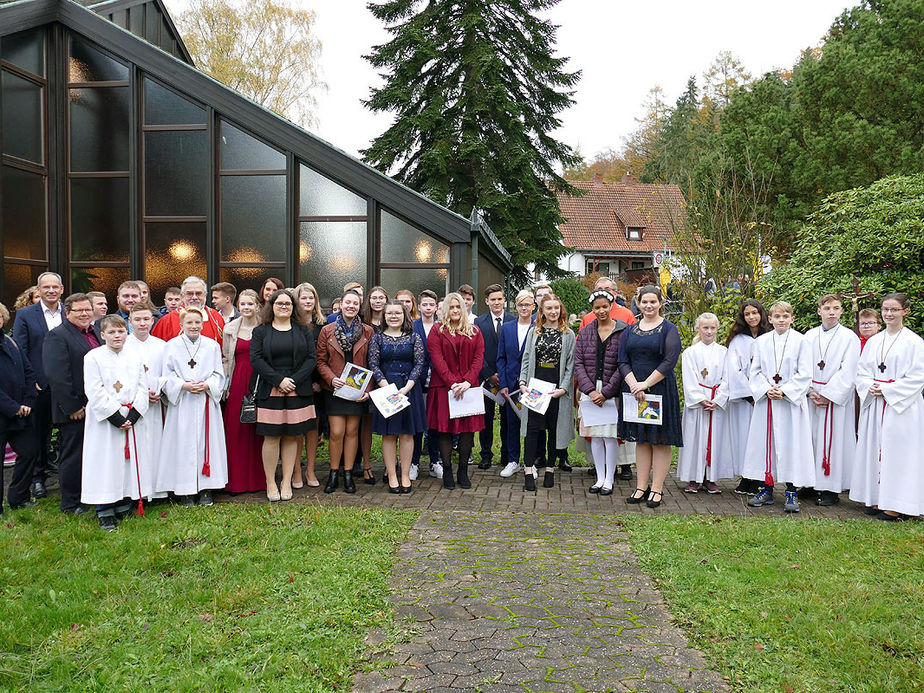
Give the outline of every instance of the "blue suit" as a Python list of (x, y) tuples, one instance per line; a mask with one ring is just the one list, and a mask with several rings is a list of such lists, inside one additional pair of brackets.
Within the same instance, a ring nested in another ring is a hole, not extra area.
[[(518, 320), (513, 320), (502, 325), (498, 343), (497, 372), (501, 388), (507, 388), (512, 397), (519, 394), (518, 384), (523, 350), (519, 343), (518, 336)], [(507, 421), (507, 433), (506, 438), (509, 458), (509, 462), (520, 462), (520, 419), (513, 408), (509, 405), (504, 408)]]
[[(495, 331), (496, 327), (495, 316), (489, 311), (475, 318), (475, 324), (480, 330), (485, 346), (483, 365), (479, 375), (480, 381), (483, 383), (497, 373), (497, 359), (499, 340), (499, 334)], [(485, 403), (484, 428), (479, 432), (481, 462), (488, 465), (493, 461), (494, 421), (496, 402), (485, 396)], [(507, 417), (504, 413), (506, 406), (501, 406), (500, 412), (501, 463), (506, 465), (509, 461)], [(516, 320), (516, 316), (505, 311), (501, 316), (502, 324)]]
[[(32, 482), (45, 483), (48, 452), (48, 441), (51, 430), (51, 395), (43, 363), (43, 348), (45, 337), (49, 333), (43, 310), (43, 304), (39, 302), (16, 311), (12, 337), (31, 366), (36, 384), (41, 389), (38, 393), (31, 412), (32, 432), (36, 454)], [(59, 308), (64, 323), (63, 306), (59, 302)]]
[[(421, 382), (414, 386), (423, 388), (423, 393), (427, 393), (424, 387), (430, 372), (431, 365), (427, 341), (428, 337), (422, 322), (422, 317), (413, 321), (413, 331), (419, 335), (423, 343), (425, 356), (424, 367), (421, 378)], [(430, 464), (439, 462), (438, 431), (430, 429), (427, 433), (427, 445)], [(423, 449), (424, 434), (420, 433), (414, 436), (414, 449), (412, 459), (412, 464), (418, 465)], [(424, 400), (426, 400), (426, 394), (424, 394)]]

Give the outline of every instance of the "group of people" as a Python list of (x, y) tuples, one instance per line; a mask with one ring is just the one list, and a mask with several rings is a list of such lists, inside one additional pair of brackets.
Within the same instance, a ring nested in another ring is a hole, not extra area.
[(696, 322), (697, 337), (682, 357), (684, 401), (683, 430), (685, 445), (680, 452), (677, 474), (687, 493), (719, 492), (716, 480), (741, 476), (736, 492), (751, 496), (747, 505), (757, 507), (774, 504), (774, 484), (785, 483), (784, 512), (800, 512), (800, 500), (810, 499), (820, 506), (836, 505), (845, 490), (853, 500), (864, 504), (866, 513), (888, 522), (924, 513), (924, 466), (921, 453), (924, 443), (924, 340), (903, 324), (911, 306), (905, 294), (891, 293), (882, 298), (881, 310), (884, 332), (876, 309), (859, 311), (859, 336), (841, 322), (844, 307), (840, 296), (828, 293), (817, 300), (820, 325), (802, 334), (792, 328), (793, 308), (779, 300), (766, 309), (754, 298), (742, 302), (724, 346), (717, 343), (718, 319), (711, 312), (700, 315)]
[[(787, 483), (785, 510), (798, 510), (798, 492), (814, 494), (824, 506), (846, 488), (884, 519), (919, 514), (920, 485), (899, 462), (912, 448), (907, 435), (892, 432), (922, 414), (918, 337), (900, 325), (908, 300), (892, 294), (882, 302), (887, 331), (869, 342), (882, 364), (859, 358), (859, 339), (839, 323), (842, 307), (836, 296), (820, 301), (821, 326), (804, 336), (791, 329), (792, 308), (777, 302), (768, 315), (756, 300), (744, 301), (726, 347), (717, 344), (718, 320), (709, 313), (697, 319), (697, 342), (683, 353), (683, 407), (674, 373), (682, 348), (677, 327), (663, 317), (664, 299), (656, 286), (641, 287), (635, 297), (638, 317), (619, 300), (612, 280), (599, 278), (577, 335), (570, 327), (564, 305), (547, 285), (515, 296), (516, 315), (507, 312), (504, 288), (497, 283), (484, 289), (485, 312), (474, 315), (475, 291), (467, 284), (441, 298), (431, 291), (389, 293), (348, 282), (330, 315), (324, 316), (316, 289), (308, 282), (288, 290), (278, 278), (267, 279), (259, 292), (191, 277), (166, 292), (163, 307), (154, 307), (145, 282), (125, 281), (117, 291), (117, 310), (110, 314), (105, 295), (76, 293), (64, 298), (61, 277), (46, 271), (18, 304), (12, 336), (0, 335), (0, 431), (17, 456), (8, 495), (10, 507), (26, 507), (44, 495), (49, 431), (56, 427), (61, 510), (81, 515), (92, 506), (106, 531), (143, 502), (171, 496), (184, 506), (212, 504), (212, 491), (264, 492), (270, 501), (288, 501), (297, 487), (321, 485), (315, 463), (321, 434), (328, 436), (329, 468), (322, 491), (356, 493), (357, 470), (367, 484), (377, 483), (371, 464), (372, 436), (380, 436), (388, 493), (410, 494), (426, 450), (430, 472), (446, 489), (469, 488), (477, 432), (480, 470), (493, 467), (494, 416), (500, 416), (501, 477), (522, 476), (525, 490), (554, 486), (555, 468), (569, 472), (567, 449), (575, 435), (594, 463), (592, 494), (612, 495), (616, 476), (631, 480), (634, 462), (639, 483), (626, 503), (659, 507), (674, 448), (681, 448), (678, 474), (689, 492), (719, 492), (715, 481), (741, 474), (740, 492), (753, 494), (750, 505), (770, 505), (775, 481)], [(394, 414), (371, 404), (371, 390), (393, 386), (405, 406)], [(359, 396), (346, 396), (352, 369), (369, 370), (370, 384)], [(859, 443), (853, 416), (853, 390), (861, 393)], [(544, 406), (532, 406), (537, 386), (544, 392)], [(0, 334), (11, 317), (0, 305)]]

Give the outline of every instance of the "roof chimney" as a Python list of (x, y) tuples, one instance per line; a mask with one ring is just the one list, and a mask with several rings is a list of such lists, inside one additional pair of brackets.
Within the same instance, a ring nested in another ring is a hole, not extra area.
[(604, 183), (603, 174), (598, 172), (593, 174), (593, 184), (596, 185), (601, 185)]
[(636, 182), (633, 176), (627, 171), (625, 175), (622, 178), (622, 183), (626, 185), (631, 185)]

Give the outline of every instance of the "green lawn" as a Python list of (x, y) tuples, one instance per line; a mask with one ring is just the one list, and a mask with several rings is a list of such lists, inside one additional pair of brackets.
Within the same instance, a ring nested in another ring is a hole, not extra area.
[(924, 689), (924, 522), (890, 524), (860, 520), (843, 522), (819, 520), (713, 518), (664, 516), (656, 518), (625, 517), (634, 550), (669, 602), (670, 609), (687, 632), (692, 644), (703, 649), (711, 663), (740, 691), (816, 691), (909, 692)]
[(8, 513), (0, 532), (3, 616), (0, 620), (0, 690), (97, 690), (158, 691), (227, 690), (315, 691), (348, 690), (353, 671), (366, 665), (363, 637), (372, 626), (397, 633), (385, 594), (395, 550), (416, 517), (409, 511), (230, 504), (185, 510), (168, 504), (149, 507), (146, 517), (126, 519), (115, 533), (102, 533), (92, 515), (79, 518), (61, 515), (53, 501), (44, 501), (39, 509)]

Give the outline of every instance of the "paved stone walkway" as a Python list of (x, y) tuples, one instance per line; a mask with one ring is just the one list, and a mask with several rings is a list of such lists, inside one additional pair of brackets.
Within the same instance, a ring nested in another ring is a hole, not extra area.
[(513, 692), (637, 691), (662, 692), (728, 690), (722, 678), (708, 668), (700, 653), (690, 647), (647, 577), (639, 570), (618, 520), (614, 517), (546, 513), (486, 514), (451, 512), (423, 512), (401, 550), (390, 586), (398, 617), (407, 618), (413, 640), (396, 648), (393, 667), (356, 676), (354, 691), (425, 691), (432, 693), (456, 691)]

